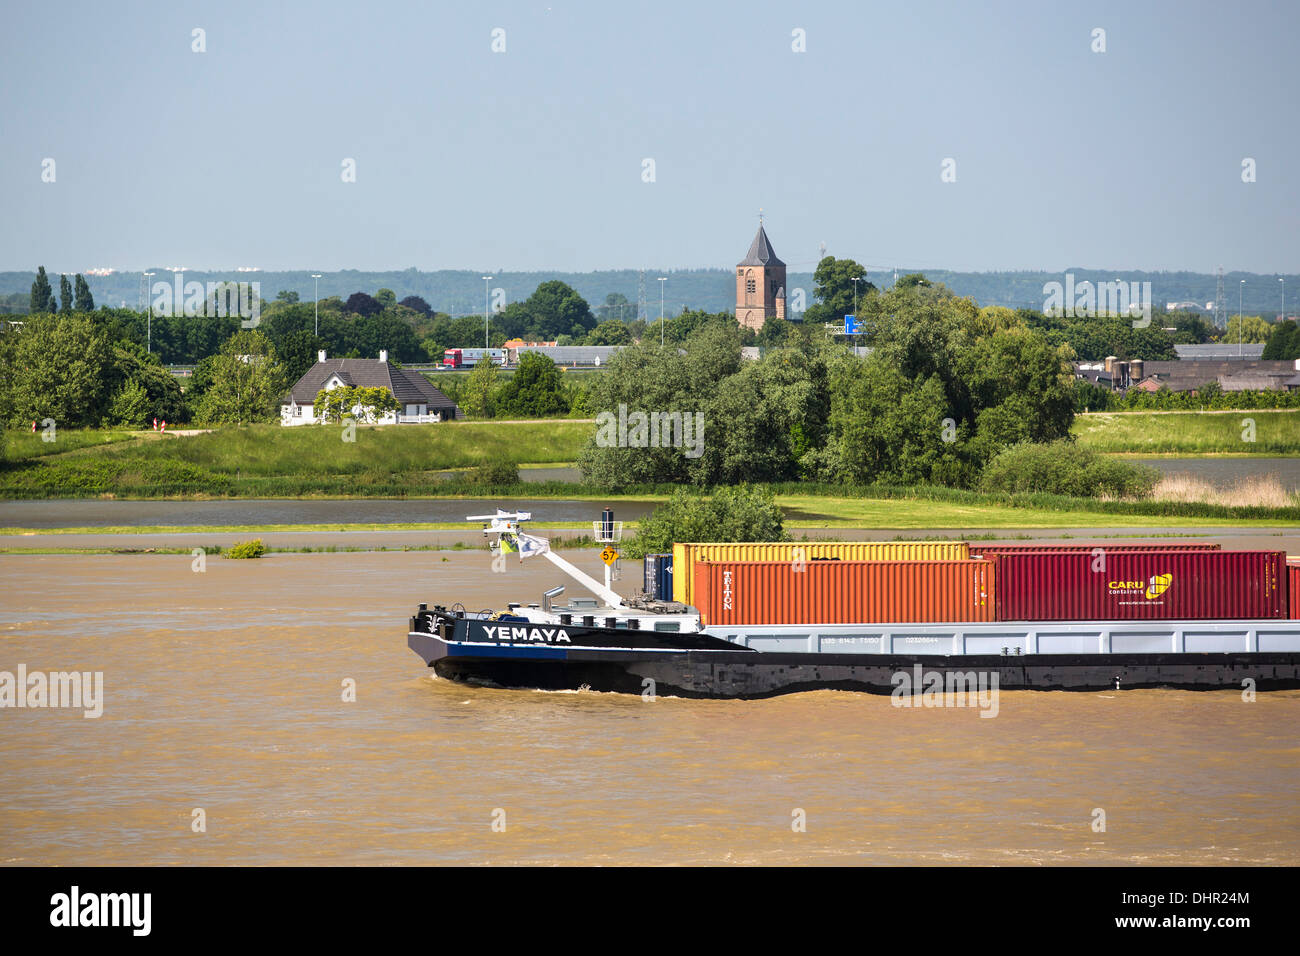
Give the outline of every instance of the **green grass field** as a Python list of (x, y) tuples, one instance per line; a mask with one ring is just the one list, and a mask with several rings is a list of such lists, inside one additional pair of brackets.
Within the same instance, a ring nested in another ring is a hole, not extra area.
[(39, 435), (9, 433), (5, 463), (0, 472), (0, 495), (11, 497), (100, 494), (140, 495), (179, 494), (294, 496), (304, 494), (364, 494), (372, 487), (394, 488), (397, 493), (429, 493), (437, 483), (436, 473), (504, 459), (523, 465), (573, 461), (594, 426), (584, 422), (540, 421), (523, 423), (457, 422), (413, 426), (355, 427), (355, 441), (344, 441), (345, 431), (339, 426), (285, 428), (278, 425), (227, 427), (196, 435), (160, 435), (154, 432), (64, 431), (51, 443), (42, 443)]
[[(1080, 444), (1106, 454), (1150, 455), (1281, 456), (1300, 455), (1300, 410), (1262, 410), (1215, 413), (1193, 412), (1094, 413), (1077, 416), (1072, 431)], [(1248, 441), (1250, 420), (1254, 422), (1254, 441)]]
[(5, 433), (4, 456), (10, 460), (26, 460), (60, 454), (86, 448), (96, 448), (111, 444), (141, 439), (145, 435), (155, 435), (152, 431), (146, 433), (117, 429), (56, 429), (53, 441), (45, 441), (42, 431), (10, 429)]

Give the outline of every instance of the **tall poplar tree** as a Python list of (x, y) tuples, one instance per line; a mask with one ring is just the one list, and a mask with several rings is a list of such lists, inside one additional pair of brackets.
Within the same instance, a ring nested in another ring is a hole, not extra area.
[(74, 307), (76, 312), (90, 312), (94, 311), (94, 303), (92, 295), (87, 282), (80, 273), (75, 276), (75, 302)]
[(59, 311), (64, 314), (71, 314), (73, 307), (73, 299), (72, 286), (66, 275), (61, 274), (60, 279), (60, 290), (61, 306)]
[(36, 279), (32, 284), (30, 306), (30, 312), (34, 314), (49, 313), (54, 311), (53, 300), (53, 292), (44, 267), (40, 265)]

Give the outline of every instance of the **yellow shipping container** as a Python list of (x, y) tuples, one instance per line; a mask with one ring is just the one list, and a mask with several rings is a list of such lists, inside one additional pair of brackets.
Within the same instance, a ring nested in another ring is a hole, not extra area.
[(859, 542), (806, 541), (802, 542), (680, 543), (673, 545), (673, 599), (687, 605), (693, 605), (694, 564), (698, 561), (716, 562), (785, 561), (831, 559), (862, 561), (933, 560), (965, 560), (970, 558), (969, 544), (965, 542)]

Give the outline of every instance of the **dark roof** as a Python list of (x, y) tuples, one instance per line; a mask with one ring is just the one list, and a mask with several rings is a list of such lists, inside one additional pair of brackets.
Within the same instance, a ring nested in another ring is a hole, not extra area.
[(738, 263), (739, 266), (782, 266), (786, 265), (776, 255), (761, 224), (745, 259)]
[(1173, 391), (1189, 391), (1224, 378), (1235, 379), (1244, 375), (1262, 382), (1265, 378), (1272, 383), (1258, 387), (1277, 389), (1283, 388), (1281, 382), (1295, 374), (1294, 362), (1285, 360), (1240, 360), (1184, 359), (1172, 361), (1160, 360), (1144, 362), (1144, 374), (1156, 377)]
[(391, 363), (374, 359), (327, 359), (312, 366), (292, 388), (286, 402), (291, 399), (300, 405), (313, 404), (318, 393), (335, 374), (346, 385), (361, 387), (383, 387), (389, 390), (401, 404), (426, 404), (431, 410), (456, 409), (456, 405), (419, 373), (395, 367)]

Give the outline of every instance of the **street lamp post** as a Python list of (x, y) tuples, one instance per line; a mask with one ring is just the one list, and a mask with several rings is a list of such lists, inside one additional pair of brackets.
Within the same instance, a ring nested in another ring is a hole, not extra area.
[(1282, 293), (1281, 302), (1282, 307), (1279, 321), (1285, 321), (1286, 317), (1285, 308), (1285, 282), (1284, 277), (1279, 277), (1279, 281), (1281, 284)]
[(319, 338), (319, 310), (318, 305), (319, 289), (319, 285), (318, 281), (322, 274), (311, 274), (315, 281), (314, 303), (315, 305), (315, 335)]
[(495, 276), (487, 275), (482, 277), (485, 282), (485, 350), (489, 349), (489, 305), (490, 295), (488, 283)]
[(658, 277), (661, 288), (661, 311), (660, 320), (661, 342), (661, 350), (664, 345), (664, 283), (668, 277)]
[(856, 321), (857, 309), (857, 300), (858, 288), (857, 284), (861, 277), (851, 277), (851, 281), (853, 282), (854, 294), (854, 315)]
[(156, 274), (152, 272), (143, 272), (146, 284), (146, 299), (148, 311), (147, 326), (147, 352), (151, 352), (151, 326), (152, 306), (151, 291), (147, 280)]

